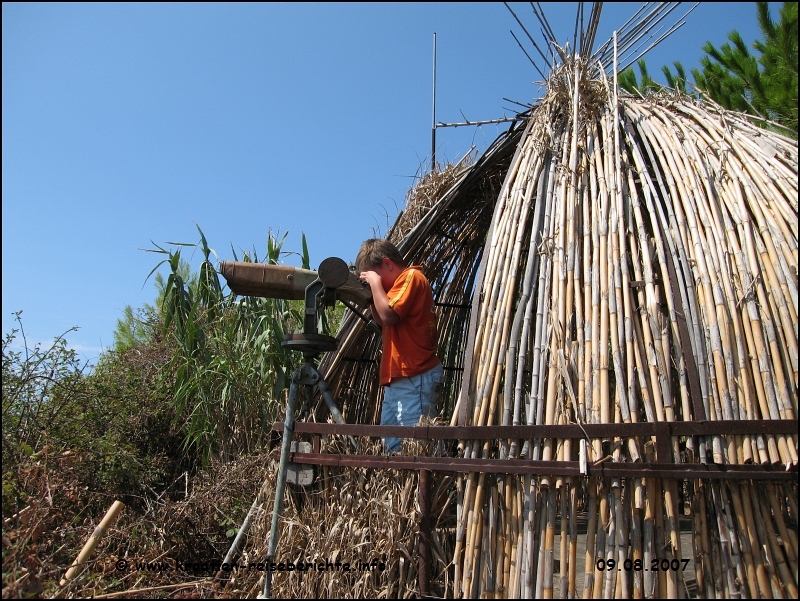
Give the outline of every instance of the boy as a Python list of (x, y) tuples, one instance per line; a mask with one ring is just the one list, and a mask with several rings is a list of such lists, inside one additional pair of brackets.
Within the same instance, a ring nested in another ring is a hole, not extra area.
[[(356, 259), (356, 268), (360, 273), (359, 277), (369, 283), (373, 297), (372, 315), (375, 320), (382, 328), (382, 353), (379, 382), (384, 388), (381, 425), (415, 426), (422, 415), (432, 417), (437, 414), (436, 399), (442, 380), (442, 366), (436, 355), (437, 336), (431, 287), (418, 265), (408, 267), (396, 247), (384, 239), (369, 239), (363, 243)], [(397, 453), (401, 450), (400, 439), (388, 438), (383, 441), (388, 453)]]

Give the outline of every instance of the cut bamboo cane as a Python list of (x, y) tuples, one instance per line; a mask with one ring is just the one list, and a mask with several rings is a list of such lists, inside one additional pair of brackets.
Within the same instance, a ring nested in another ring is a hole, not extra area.
[(797, 598), (797, 585), (794, 577), (787, 562), (783, 551), (778, 544), (778, 537), (775, 531), (770, 514), (769, 509), (766, 505), (760, 506), (762, 521), (766, 534), (766, 538), (771, 552), (773, 561), (779, 578), (779, 589), (783, 596), (787, 596), (790, 598)]
[(562, 598), (566, 596), (569, 586), (569, 534), (568, 525), (569, 521), (568, 502), (568, 488), (565, 484), (558, 491), (561, 517), (560, 532), (559, 565), (560, 590)]
[[(606, 540), (606, 548), (604, 557), (607, 567), (615, 559), (617, 548), (617, 513), (615, 509), (613, 495), (612, 500), (609, 504), (608, 532)], [(616, 570), (611, 570), (606, 567), (604, 574), (604, 579), (603, 598), (608, 599), (614, 599), (617, 579)], [(612, 496), (614, 490), (619, 488), (612, 485)]]
[(568, 578), (569, 582), (568, 587), (568, 598), (575, 599), (576, 595), (577, 557), (577, 538), (578, 534), (577, 527), (577, 493), (574, 481), (570, 480), (568, 487), (569, 499), (569, 557)]
[[(598, 560), (605, 560), (606, 544), (607, 534), (609, 526), (609, 516), (608, 489), (607, 482), (603, 481), (600, 488), (599, 497), (599, 519), (600, 525), (595, 543), (595, 566)], [(597, 599), (603, 598), (604, 586), (604, 572), (596, 574), (594, 580), (594, 586), (592, 594), (592, 598)]]
[(783, 543), (784, 551), (793, 573), (797, 575), (798, 569), (798, 555), (797, 542), (796, 538), (791, 537), (785, 523), (782, 511), (774, 487), (771, 483), (767, 483), (765, 486), (773, 513), (774, 519)]
[(555, 517), (556, 519), (556, 492), (554, 488), (550, 487), (547, 491), (547, 503), (545, 535), (544, 558), (543, 591), (542, 598), (549, 599), (553, 598), (554, 555)]
[(544, 598), (546, 553), (547, 536), (546, 534), (548, 515), (548, 506), (549, 490), (542, 487), (539, 492), (541, 498), (540, 505), (539, 528), (538, 527), (539, 539), (536, 567), (535, 594), (535, 599), (539, 599)]
[(588, 512), (588, 519), (586, 539), (584, 586), (584, 599), (591, 599), (593, 596), (593, 589), (595, 574), (595, 556), (594, 552), (597, 523), (597, 478), (590, 478), (588, 482), (589, 495)]
[[(655, 549), (658, 543), (654, 541), (655, 533), (655, 506), (657, 501), (655, 497), (655, 483), (651, 477), (645, 480), (645, 491), (646, 489), (643, 535), (644, 548), (643, 552), (644, 556), (644, 566), (651, 566), (654, 559), (656, 559)], [(648, 570), (644, 573), (644, 598), (649, 599), (655, 598), (659, 594), (658, 579), (658, 573)]]
[(107, 512), (86, 543), (61, 580), (59, 584), (63, 586), (69, 581), (75, 578), (89, 559), (102, 538), (115, 523), (125, 506), (121, 501), (115, 501)]
[(773, 598), (784, 598), (784, 593), (780, 584), (779, 576), (779, 572), (766, 529), (763, 523), (763, 517), (758, 504), (757, 492), (755, 486), (750, 486), (749, 491), (752, 504), (754, 508), (754, 521), (759, 542), (759, 545), (764, 555), (765, 560), (770, 582), (770, 588)]
[(754, 559), (746, 516), (737, 484), (734, 483), (729, 485), (731, 498), (734, 510), (734, 516), (737, 520), (740, 548), (744, 557), (745, 570), (750, 598), (758, 598), (759, 594), (759, 587), (757, 581), (756, 561)]
[(698, 590), (703, 592), (706, 598), (713, 598), (715, 594), (714, 580), (715, 576), (714, 568), (712, 564), (712, 554), (709, 539), (709, 533), (707, 516), (706, 485), (701, 479), (695, 482), (693, 502), (694, 526), (693, 534), (695, 551), (695, 565)]

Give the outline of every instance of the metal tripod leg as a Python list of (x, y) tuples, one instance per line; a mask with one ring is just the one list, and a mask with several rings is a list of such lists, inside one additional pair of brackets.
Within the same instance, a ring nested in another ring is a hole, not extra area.
[(272, 573), (270, 567), (274, 561), (277, 546), (279, 530), (279, 522), (283, 509), (283, 501), (286, 482), (286, 474), (292, 436), (294, 431), (295, 415), (299, 386), (312, 377), (310, 370), (316, 372), (310, 364), (306, 363), (293, 373), (290, 388), (285, 418), (281, 454), (276, 484), (274, 501), (267, 555), (267, 561), (263, 597), (270, 598)]
[[(334, 401), (332, 396), (324, 380), (311, 363), (307, 361), (297, 370), (293, 373), (290, 388), (285, 419), (280, 461), (275, 490), (275, 495), (267, 554), (267, 567), (263, 592), (263, 598), (270, 598), (272, 573), (270, 567), (274, 561), (277, 548), (281, 515), (283, 510), (283, 503), (291, 441), (294, 430), (297, 396), (300, 385), (318, 386), (329, 409), (336, 422), (342, 424), (346, 423)], [(353, 448), (357, 448), (357, 444), (353, 436), (349, 436)]]
[[(334, 401), (331, 392), (322, 376), (312, 366), (313, 373), (316, 374), (317, 380), (316, 385), (322, 394), (332, 416), (337, 423), (342, 424), (347, 424)], [(356, 440), (352, 435), (347, 436), (350, 440), (353, 450), (356, 451), (358, 447)]]

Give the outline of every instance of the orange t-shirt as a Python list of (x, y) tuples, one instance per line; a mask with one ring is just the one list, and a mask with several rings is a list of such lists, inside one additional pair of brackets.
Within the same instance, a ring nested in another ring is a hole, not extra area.
[(437, 339), (436, 320), (430, 284), (418, 265), (407, 268), (401, 273), (388, 293), (389, 305), (401, 319), (396, 325), (384, 325), (382, 332), (382, 356), (380, 368), (380, 385), (386, 385), (397, 378), (414, 376), (426, 372), (440, 363), (436, 355)]

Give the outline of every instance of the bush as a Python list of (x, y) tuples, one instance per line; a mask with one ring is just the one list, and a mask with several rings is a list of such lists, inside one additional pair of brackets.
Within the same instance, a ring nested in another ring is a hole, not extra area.
[[(299, 363), (298, 355), (281, 347), (286, 333), (302, 321), (302, 303), (270, 298), (238, 297), (232, 292), (225, 294), (217, 272), (211, 261), (212, 251), (199, 227), (200, 241), (196, 244), (174, 244), (179, 248), (170, 250), (157, 247), (152, 251), (166, 256), (150, 274), (166, 263), (170, 270), (164, 289), (161, 311), (164, 316), (164, 332), (174, 342), (175, 351), (170, 361), (170, 370), (174, 375), (174, 396), (177, 412), (186, 422), (185, 451), (199, 457), (206, 466), (212, 458), (228, 461), (261, 448), (268, 438), (273, 422), (282, 414), (292, 371)], [(204, 258), (197, 275), (188, 281), (181, 269), (181, 246), (200, 248)], [(281, 250), (286, 234), (279, 240), (269, 233), (266, 263), (276, 264), (285, 252)], [(245, 261), (258, 261), (257, 253), (244, 256)], [(308, 257), (304, 238), (303, 264), (307, 267)]]
[[(70, 454), (77, 458), (76, 473), (84, 487), (122, 500), (129, 505), (141, 504), (143, 496), (162, 490), (184, 472), (193, 469), (195, 461), (181, 452), (183, 437), (171, 398), (171, 382), (165, 368), (174, 351), (162, 336), (156, 335), (150, 343), (119, 352), (107, 352), (92, 373), (87, 374), (72, 350), (67, 348), (64, 335), (57, 337), (51, 346), (27, 348), (19, 312), (18, 325), (3, 341), (2, 385), (3, 389), (3, 516), (7, 517), (25, 507), (27, 492), (16, 467), (32, 456)], [(22, 351), (13, 350), (15, 341), (22, 334)]]
[[(184, 435), (177, 423), (171, 398), (172, 381), (164, 368), (175, 351), (158, 332), (148, 342), (125, 351), (106, 353), (92, 373), (88, 373), (61, 335), (48, 348), (40, 345), (28, 349), (20, 316), (17, 312), (18, 327), (4, 337), (3, 344), (3, 576), (4, 597), (38, 596), (52, 592), (63, 573), (114, 499), (122, 500), (128, 507), (127, 514), (136, 515), (172, 497), (184, 497), (184, 485), (197, 462), (181, 453)], [(21, 337), (21, 351), (14, 348)]]
[[(21, 459), (32, 455), (43, 447), (47, 433), (56, 421), (71, 413), (71, 409), (80, 395), (84, 383), (82, 377), (85, 366), (81, 366), (75, 351), (67, 348), (65, 337), (74, 328), (55, 338), (51, 346), (45, 349), (40, 343), (32, 348), (28, 347), (19, 311), (15, 315), (19, 327), (4, 336), (2, 347), (2, 423), (3, 495), (3, 515), (7, 516), (18, 511), (24, 499), (15, 472), (15, 467)], [(18, 334), (22, 339), (22, 350), (14, 350)]]

